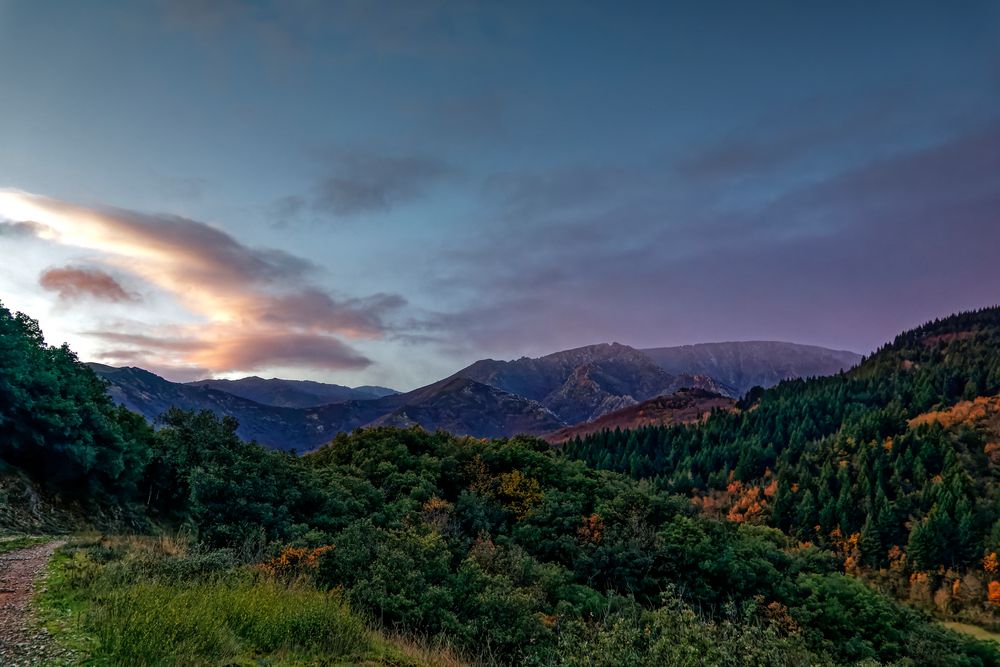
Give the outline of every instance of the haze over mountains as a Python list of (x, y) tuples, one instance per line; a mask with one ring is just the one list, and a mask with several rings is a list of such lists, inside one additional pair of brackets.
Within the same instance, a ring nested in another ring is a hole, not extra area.
[[(115, 368), (91, 363), (92, 368), (110, 382), (109, 393), (117, 402), (154, 420), (171, 406), (230, 415), (239, 420), (241, 437), (284, 449), (311, 449), (329, 440), (335, 433), (373, 425), (414, 426), (479, 437), (500, 437), (520, 433), (547, 434), (580, 424), (607, 424), (609, 428), (637, 419), (686, 420), (701, 412), (690, 404), (693, 396), (709, 408), (729, 405), (722, 397), (736, 398), (754, 385), (770, 386), (786, 378), (832, 374), (857, 364), (861, 355), (817, 347), (775, 342), (709, 344), (641, 350), (617, 343), (587, 346), (543, 356), (509, 361), (481, 360), (436, 383), (402, 394), (383, 387), (349, 387), (313, 382), (250, 377), (239, 380), (205, 380), (184, 384), (170, 382), (140, 368)], [(642, 402), (670, 395), (685, 387), (699, 390), (682, 400), (650, 406)], [(643, 404), (638, 411), (628, 409)]]

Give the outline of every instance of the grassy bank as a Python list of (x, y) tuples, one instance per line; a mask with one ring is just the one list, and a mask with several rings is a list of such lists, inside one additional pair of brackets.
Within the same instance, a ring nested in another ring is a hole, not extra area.
[(47, 589), (38, 597), (39, 611), (55, 638), (79, 654), (83, 663), (109, 665), (350, 665), (354, 664), (411, 666), (462, 664), (445, 652), (432, 650), (417, 643), (390, 639), (372, 630), (351, 610), (337, 592), (319, 591), (303, 573), (291, 578), (278, 578), (252, 565), (240, 564), (229, 551), (200, 551), (176, 540), (133, 537), (74, 539), (51, 561)]
[(31, 547), (51, 541), (53, 538), (46, 536), (0, 535), (0, 554), (6, 553), (20, 549)]

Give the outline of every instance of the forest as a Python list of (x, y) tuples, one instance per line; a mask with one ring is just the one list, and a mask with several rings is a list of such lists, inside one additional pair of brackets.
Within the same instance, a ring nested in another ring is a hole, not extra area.
[[(48, 347), (36, 321), (0, 308), (0, 462), (4, 474), (29, 481), (56, 504), (78, 508), (79, 523), (104, 534), (71, 542), (56, 561), (49, 612), (76, 610), (73, 635), (87, 637), (77, 648), (102, 664), (177, 664), (273, 654), (319, 656), (358, 650), (343, 629), (354, 624), (443, 646), (461, 663), (509, 665), (1000, 665), (1000, 646), (945, 629), (937, 618), (966, 619), (989, 627), (999, 603), (1000, 508), (995, 479), (1000, 461), (993, 396), (1000, 393), (1000, 308), (966, 313), (904, 333), (848, 373), (751, 391), (734, 411), (716, 412), (700, 425), (605, 432), (555, 448), (534, 437), (482, 440), (412, 429), (375, 428), (336, 436), (330, 443), (299, 457), (238, 439), (235, 420), (171, 409), (154, 427), (109, 400), (103, 383), (65, 347)], [(281, 624), (269, 616), (251, 630), (233, 619), (228, 640), (173, 646), (161, 640), (193, 632), (183, 613), (158, 615), (155, 631), (134, 610), (140, 603), (171, 610), (192, 591), (202, 601), (226, 594), (271, 600), (310, 631), (263, 632)], [(141, 626), (159, 640), (138, 648), (121, 637)], [(299, 619), (317, 597), (337, 602), (334, 611)], [(156, 551), (136, 546), (153, 537), (162, 541)], [(303, 604), (280, 606), (286, 590)]]

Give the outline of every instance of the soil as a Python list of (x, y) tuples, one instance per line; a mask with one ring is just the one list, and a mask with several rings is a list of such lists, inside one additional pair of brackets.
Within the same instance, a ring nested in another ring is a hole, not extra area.
[(65, 650), (57, 646), (48, 633), (32, 616), (31, 599), (44, 573), (47, 562), (57, 548), (63, 544), (60, 540), (0, 554), (0, 664), (9, 667), (23, 667), (41, 665), (60, 665), (69, 663), (72, 659)]

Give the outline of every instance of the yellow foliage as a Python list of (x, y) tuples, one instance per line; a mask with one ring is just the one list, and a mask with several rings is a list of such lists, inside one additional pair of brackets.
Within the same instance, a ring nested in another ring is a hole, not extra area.
[(487, 494), (491, 489), (492, 484), (488, 469), (480, 455), (477, 454), (464, 468), (464, 472), (470, 480), (469, 489), (481, 494)]
[(421, 514), (424, 522), (439, 532), (443, 532), (447, 526), (450, 519), (453, 504), (437, 496), (433, 496), (423, 504)]
[(983, 558), (983, 571), (992, 575), (997, 573), (998, 569), (1000, 569), (1000, 561), (996, 552), (991, 552)]
[(509, 473), (504, 473), (499, 476), (499, 489), (497, 495), (502, 504), (513, 512), (518, 519), (522, 518), (536, 505), (544, 498), (539, 482), (535, 479), (526, 476), (519, 470), (514, 470)]

